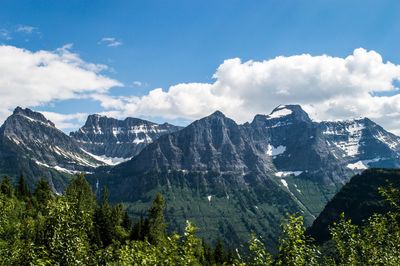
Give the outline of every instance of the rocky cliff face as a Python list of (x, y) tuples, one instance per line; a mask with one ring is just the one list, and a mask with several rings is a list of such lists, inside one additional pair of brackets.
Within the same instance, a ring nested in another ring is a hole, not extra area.
[(158, 124), (144, 120), (135, 118), (127, 118), (124, 120), (119, 120), (98, 115), (90, 115), (87, 120), (84, 126), (75, 132), (71, 132), (70, 136), (77, 141), (82, 148), (91, 153), (98, 156), (103, 156), (104, 159), (109, 158), (114, 158), (114, 163), (116, 163), (131, 158), (136, 155), (147, 145), (153, 142), (162, 135), (174, 132), (181, 128), (167, 123), (162, 124)]
[[(168, 211), (172, 224), (183, 224), (184, 219), (193, 219), (200, 227), (220, 233), (227, 230), (234, 231), (238, 239), (244, 240), (244, 235), (253, 229), (263, 235), (276, 235), (278, 231), (270, 228), (279, 228), (280, 221), (288, 210), (302, 212), (309, 224), (318, 215), (325, 205), (352, 175), (368, 167), (399, 165), (398, 149), (399, 137), (387, 132), (369, 119), (334, 122), (313, 122), (300, 106), (296, 105), (277, 106), (270, 115), (257, 115), (251, 123), (239, 125), (218, 111), (205, 118), (196, 121), (180, 131), (165, 135), (147, 146), (134, 159), (96, 175), (96, 182), (109, 187), (111, 198), (117, 201), (130, 202), (132, 214), (140, 214), (137, 202), (149, 202), (153, 192), (162, 191), (173, 208)], [(254, 219), (246, 219), (246, 212), (254, 212)], [(203, 215), (217, 222), (212, 224), (203, 220)], [(222, 222), (230, 228), (221, 229), (217, 226)], [(260, 224), (259, 220), (269, 220)], [(224, 218), (219, 217), (224, 213)]]
[(75, 141), (56, 128), (52, 122), (48, 120), (41, 114), (28, 109), (24, 109), (17, 107), (11, 115), (0, 128), (0, 151), (2, 170), (5, 174), (9, 174), (13, 176), (23, 174), (27, 175), (31, 186), (37, 180), (42, 177), (46, 177), (51, 180), (54, 176), (53, 188), (58, 191), (62, 191), (67, 181), (67, 176), (79, 172), (92, 172), (96, 167), (104, 165), (104, 163), (93, 158), (83, 151), (81, 149)]
[[(97, 193), (103, 185), (109, 188), (111, 201), (125, 202), (132, 215), (138, 215), (148, 207), (154, 194), (159, 191), (165, 195), (168, 204), (167, 216), (172, 229), (180, 230), (186, 219), (193, 220), (200, 228), (200, 235), (210, 239), (216, 235), (223, 235), (232, 243), (246, 239), (252, 230), (270, 241), (278, 240), (279, 224), (286, 213), (300, 212), (304, 214), (307, 224), (311, 223), (337, 191), (355, 174), (369, 167), (398, 167), (400, 163), (400, 138), (388, 132), (368, 118), (334, 122), (313, 122), (299, 105), (285, 105), (276, 107), (270, 115), (257, 115), (251, 123), (239, 124), (218, 111), (189, 125), (183, 129), (167, 124), (160, 125), (139, 119), (128, 118), (123, 121), (91, 114), (83, 127), (69, 136), (54, 127), (53, 123), (40, 114), (27, 109), (17, 108), (0, 129), (0, 173), (16, 176), (22, 173), (26, 175), (31, 185), (40, 177), (48, 178), (55, 190), (61, 192), (68, 182), (72, 174), (79, 172), (95, 172), (89, 178)], [(128, 161), (112, 167), (98, 167), (107, 164), (116, 164), (115, 157), (124, 160), (134, 156)]]

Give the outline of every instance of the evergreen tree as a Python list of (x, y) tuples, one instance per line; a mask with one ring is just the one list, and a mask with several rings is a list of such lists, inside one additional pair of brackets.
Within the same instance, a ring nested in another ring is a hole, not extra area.
[(166, 225), (164, 215), (164, 200), (161, 194), (157, 192), (157, 194), (150, 209), (149, 208), (148, 227), (149, 231), (148, 234), (148, 239), (151, 244), (156, 245), (160, 244), (164, 242), (166, 238)]
[(133, 226), (130, 238), (132, 240), (138, 240), (142, 241), (146, 238), (144, 237), (148, 237), (148, 220), (144, 218), (142, 212), (141, 214), (138, 222), (133, 225), (135, 226)]
[(30, 192), (27, 184), (23, 175), (21, 174), (17, 184), (16, 191), (16, 195), (17, 193), (18, 198), (25, 200), (29, 197), (30, 197)]
[(49, 184), (47, 180), (43, 178), (41, 178), (38, 182), (35, 189), (33, 194), (34, 198), (40, 209), (44, 209), (46, 206), (49, 200), (51, 200), (54, 196)]
[(100, 242), (98, 244), (104, 247), (111, 245), (115, 236), (115, 227), (114, 220), (112, 216), (112, 209), (108, 202), (108, 190), (105, 186), (102, 191), (101, 201), (100, 206), (97, 206), (94, 213), (94, 226), (95, 234), (94, 238)]
[(218, 238), (215, 246), (214, 253), (214, 260), (217, 265), (222, 265), (225, 260), (225, 250), (223, 242), (221, 238)]
[(121, 224), (124, 229), (130, 232), (132, 229), (132, 221), (129, 216), (126, 210), (125, 212), (124, 210), (123, 215), (122, 222)]
[(204, 239), (202, 239), (202, 246), (204, 254), (204, 260), (202, 262), (203, 266), (204, 265), (210, 266), (214, 264), (214, 259), (212, 247), (206, 243)]
[(76, 199), (78, 202), (78, 207), (81, 209), (79, 210), (93, 212), (96, 206), (96, 199), (91, 187), (90, 186), (86, 179), (85, 180), (84, 174), (80, 174), (75, 177), (67, 188), (65, 194), (68, 198)]
[(14, 193), (14, 191), (10, 178), (8, 176), (4, 176), (0, 184), (0, 192), (6, 196), (8, 197), (12, 197)]

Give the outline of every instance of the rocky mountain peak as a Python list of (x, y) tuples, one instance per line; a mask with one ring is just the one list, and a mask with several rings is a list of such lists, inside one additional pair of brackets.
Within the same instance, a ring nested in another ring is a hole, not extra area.
[(226, 116), (220, 111), (218, 110), (216, 111), (209, 116), (211, 117), (218, 117), (225, 118)]
[(280, 127), (284, 125), (295, 124), (301, 122), (310, 123), (312, 122), (308, 115), (302, 108), (300, 105), (279, 105), (278, 107), (274, 108), (272, 112), (268, 115), (257, 114), (254, 118), (251, 124), (257, 127)]
[(274, 109), (267, 117), (269, 119), (289, 119), (301, 121), (306, 122), (311, 122), (311, 120), (308, 115), (302, 108), (300, 105), (280, 105)]
[(103, 120), (108, 120), (113, 118), (108, 118), (108, 117), (97, 114), (92, 114), (88, 116), (86, 121), (84, 127), (88, 127), (99, 124), (100, 121)]
[(21, 116), (28, 119), (32, 121), (40, 122), (44, 123), (53, 127), (55, 127), (54, 123), (47, 119), (46, 119), (44, 115), (38, 112), (36, 112), (28, 108), (25, 108), (25, 109), (18, 106), (19, 107), (16, 107), (13, 113), (13, 116)]
[(174, 132), (181, 128), (166, 123), (161, 125), (142, 119), (130, 117), (120, 120), (96, 114), (88, 116), (85, 125), (75, 132), (71, 132), (70, 136), (77, 141), (80, 146), (85, 150), (93, 154), (100, 156), (105, 156), (109, 158), (123, 158), (127, 159), (136, 155), (147, 145), (155, 140), (162, 135)]

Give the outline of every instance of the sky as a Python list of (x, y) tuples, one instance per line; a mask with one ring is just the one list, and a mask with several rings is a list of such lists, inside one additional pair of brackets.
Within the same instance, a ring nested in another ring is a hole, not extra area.
[(277, 106), (283, 104), (301, 104), (314, 120), (333, 120), (369, 117), (393, 133), (400, 134), (400, 15), (400, 1), (302, 0), (224, 0), (181, 1), (165, 0), (128, 1), (42, 0), (29, 1), (11, 0), (0, 0), (0, 120), (4, 121), (16, 106), (28, 107), (42, 112), (60, 128), (66, 132), (80, 128), (88, 114), (97, 113), (122, 119), (129, 116), (184, 125), (219, 110), (239, 123), (251, 121), (255, 114), (268, 114)]

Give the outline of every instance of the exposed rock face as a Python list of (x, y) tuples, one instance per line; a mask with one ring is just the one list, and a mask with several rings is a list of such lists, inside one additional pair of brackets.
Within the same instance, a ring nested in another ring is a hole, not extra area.
[(119, 120), (98, 115), (89, 115), (84, 126), (75, 132), (71, 132), (70, 136), (76, 140), (82, 148), (91, 153), (97, 155), (112, 158), (130, 158), (136, 155), (147, 145), (153, 142), (162, 135), (174, 132), (182, 128), (167, 123), (159, 124), (136, 118), (127, 118), (124, 120)]
[[(286, 213), (301, 212), (309, 225), (333, 196), (349, 179), (352, 175), (370, 167), (400, 167), (400, 138), (388, 132), (367, 118), (335, 122), (314, 122), (299, 105), (285, 105), (276, 107), (270, 115), (257, 115), (251, 123), (239, 124), (218, 111), (189, 125), (183, 129), (167, 124), (160, 125), (140, 119), (128, 118), (122, 121), (97, 115), (90, 115), (82, 128), (68, 136), (59, 130), (41, 114), (27, 109), (17, 108), (0, 129), (0, 174), (18, 175), (22, 173), (26, 175), (31, 186), (41, 177), (48, 178), (56, 191), (62, 192), (73, 173), (80, 172), (96, 172), (88, 178), (96, 190), (106, 185), (110, 191), (110, 199), (116, 202), (125, 202), (131, 214), (138, 215), (148, 207), (157, 191), (163, 192), (168, 204), (167, 217), (172, 229), (180, 230), (186, 219), (192, 220), (199, 226), (201, 235), (212, 240), (212, 236), (225, 235), (228, 242), (235, 243), (246, 239), (251, 231), (264, 236), (269, 242), (278, 239), (279, 225)], [(113, 167), (106, 167), (104, 163), (115, 164), (123, 160), (129, 160)]]
[[(175, 225), (184, 224), (184, 219), (192, 219), (202, 228), (207, 228), (216, 234), (231, 230), (236, 237), (233, 241), (243, 240), (246, 234), (253, 230), (260, 234), (277, 237), (278, 231), (270, 228), (279, 228), (279, 224), (286, 212), (302, 212), (309, 224), (317, 216), (326, 203), (351, 176), (363, 169), (372, 166), (399, 166), (399, 137), (387, 132), (369, 119), (364, 119), (336, 122), (313, 122), (300, 106), (296, 105), (277, 106), (270, 115), (257, 115), (251, 123), (239, 125), (218, 111), (205, 118), (196, 121), (180, 131), (165, 135), (147, 146), (132, 160), (97, 174), (95, 181), (110, 188), (111, 198), (116, 201), (131, 202), (131, 213), (138, 215), (140, 211), (136, 203), (150, 202), (154, 191), (162, 191), (166, 196), (171, 208), (169, 212), (170, 222)], [(213, 224), (202, 219), (205, 216), (217, 222)], [(250, 211), (255, 214), (251, 220), (245, 215)], [(220, 229), (217, 224), (224, 224), (230, 228)], [(208, 209), (205, 204), (213, 204)], [(259, 220), (269, 220), (260, 224)]]
[(35, 181), (42, 177), (46, 177), (50, 179), (54, 177), (53, 187), (55, 190), (62, 191), (68, 179), (65, 175), (72, 174), (79, 172), (92, 172), (95, 168), (104, 164), (82, 151), (75, 141), (61, 131), (56, 128), (52, 122), (48, 120), (41, 114), (28, 109), (24, 109), (17, 107), (13, 113), (5, 122), (0, 129), (0, 152), (2, 169), (5, 174), (9, 174), (13, 176), (21, 174), (27, 175), (29, 182), (32, 186)]

